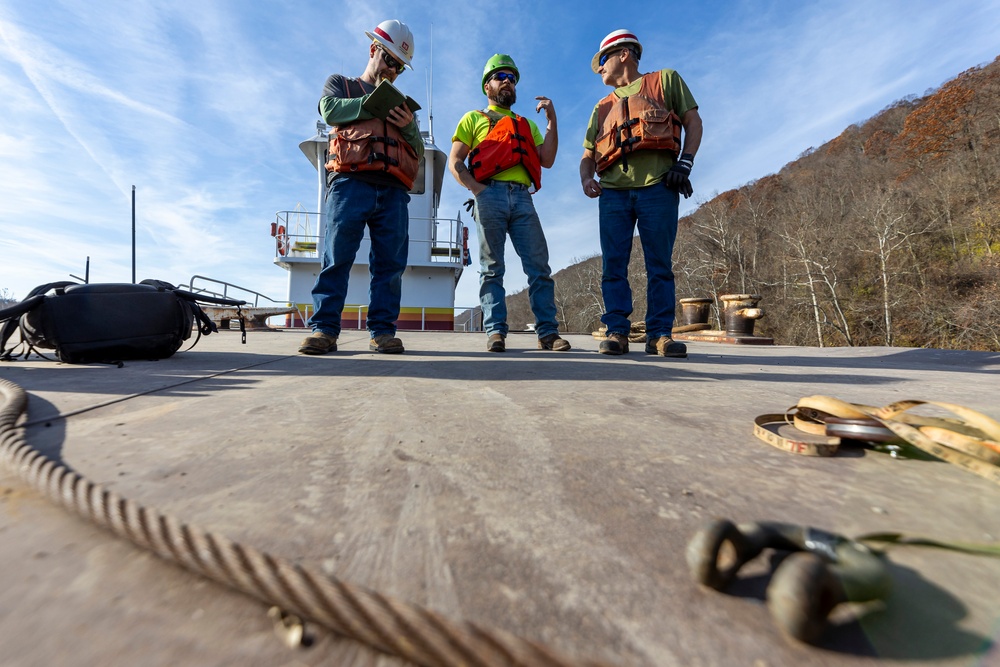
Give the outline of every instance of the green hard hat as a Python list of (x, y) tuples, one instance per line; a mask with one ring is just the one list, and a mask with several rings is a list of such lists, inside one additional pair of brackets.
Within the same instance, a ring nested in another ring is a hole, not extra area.
[(482, 79), (482, 89), (484, 94), (486, 94), (485, 86), (490, 77), (497, 71), (503, 69), (507, 69), (512, 70), (515, 76), (515, 84), (519, 78), (519, 72), (511, 56), (504, 54), (495, 54), (486, 62)]

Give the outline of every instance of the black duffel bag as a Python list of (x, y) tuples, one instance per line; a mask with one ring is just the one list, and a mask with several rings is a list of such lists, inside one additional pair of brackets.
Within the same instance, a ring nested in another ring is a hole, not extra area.
[[(198, 294), (179, 289), (168, 283), (156, 280), (145, 280), (138, 284), (57, 282), (37, 287), (21, 302), (0, 311), (0, 360), (11, 362), (13, 349), (7, 350), (7, 343), (15, 330), (19, 330), (25, 359), (33, 349), (42, 356), (38, 349), (54, 350), (59, 360), (69, 363), (116, 363), (126, 360), (152, 360), (171, 357), (196, 329), (199, 336), (218, 331), (215, 325), (205, 314), (197, 302), (239, 307), (247, 302)], [(245, 330), (240, 319), (245, 344)]]

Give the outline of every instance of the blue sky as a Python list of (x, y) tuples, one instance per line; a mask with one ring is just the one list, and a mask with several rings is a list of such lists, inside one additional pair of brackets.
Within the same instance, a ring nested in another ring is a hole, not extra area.
[[(237, 1), (55, 0), (50, 3), (0, 0), (0, 286), (19, 298), (38, 284), (82, 274), (89, 255), (93, 282), (128, 282), (131, 278), (131, 187), (137, 186), (137, 275), (184, 283), (194, 273), (222, 279), (284, 299), (287, 274), (274, 265), (269, 226), (278, 210), (316, 207), (315, 172), (296, 145), (315, 133), (316, 103), (330, 73), (361, 74), (367, 56), (365, 32), (387, 17), (403, 20), (415, 32), (415, 67), (396, 82), (426, 108), (432, 62), (435, 143), (447, 150), (460, 115), (486, 102), (478, 86), (485, 60), (496, 51), (512, 54), (522, 73), (515, 110), (535, 119), (533, 97), (544, 94), (554, 101), (559, 123), (560, 152), (535, 201), (548, 238), (553, 271), (599, 252), (596, 202), (581, 195), (578, 173), (582, 137), (592, 106), (608, 91), (588, 66), (601, 38), (618, 27), (633, 30), (644, 44), (643, 71), (673, 67), (686, 79), (700, 105), (706, 135), (692, 175), (696, 195), (682, 204), (682, 214), (719, 193), (776, 171), (810, 147), (817, 146), (907, 94), (921, 95), (967, 68), (993, 60), (1000, 52), (1000, 2), (977, 0), (898, 0), (632, 2), (620, 19), (610, 19), (607, 3), (510, 1), (503, 3), (284, 0)], [(440, 214), (454, 218), (467, 194), (447, 175)], [(457, 305), (475, 305), (478, 291), (475, 263), (458, 284)], [(521, 289), (526, 281), (511, 250), (507, 291)]]

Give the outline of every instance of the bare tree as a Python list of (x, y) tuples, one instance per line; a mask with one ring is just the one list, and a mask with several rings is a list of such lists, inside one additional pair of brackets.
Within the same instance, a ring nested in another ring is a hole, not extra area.
[[(924, 97), (899, 99), (867, 122), (849, 127), (831, 142), (809, 150), (774, 174), (715, 196), (680, 221), (673, 262), (679, 296), (715, 297), (728, 292), (761, 293), (767, 314), (757, 331), (788, 344), (831, 345), (927, 345), (1000, 350), (1000, 216), (1000, 57), (991, 64), (972, 69)], [(589, 258), (586, 269), (566, 269), (558, 280), (560, 321), (577, 330), (584, 321), (596, 326), (603, 309), (600, 294), (599, 258)], [(630, 265), (630, 283), (635, 296), (635, 320), (645, 315), (646, 275), (641, 249), (636, 243)]]
[(872, 255), (876, 258), (881, 297), (882, 322), (884, 327), (884, 344), (892, 346), (895, 338), (893, 327), (893, 308), (899, 300), (892, 290), (901, 272), (906, 270), (893, 263), (898, 251), (907, 248), (913, 236), (928, 232), (934, 223), (915, 219), (909, 215), (913, 203), (905, 193), (898, 189), (891, 189), (881, 186), (864, 188), (856, 198), (861, 228), (868, 233), (855, 243), (860, 252)]
[(565, 331), (583, 332), (595, 330), (599, 324), (600, 318), (604, 311), (601, 289), (601, 260), (599, 255), (583, 259), (574, 259), (573, 265), (555, 274), (555, 297), (561, 323)]
[(15, 298), (12, 292), (7, 288), (0, 288), (0, 308), (2, 308), (13, 305), (19, 301)]

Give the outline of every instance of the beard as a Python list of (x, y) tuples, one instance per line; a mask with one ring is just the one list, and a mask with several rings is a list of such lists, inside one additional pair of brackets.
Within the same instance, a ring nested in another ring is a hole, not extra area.
[(516, 91), (509, 88), (507, 89), (500, 89), (495, 94), (491, 93), (488, 97), (489, 101), (496, 106), (507, 109), (511, 108), (516, 101)]

